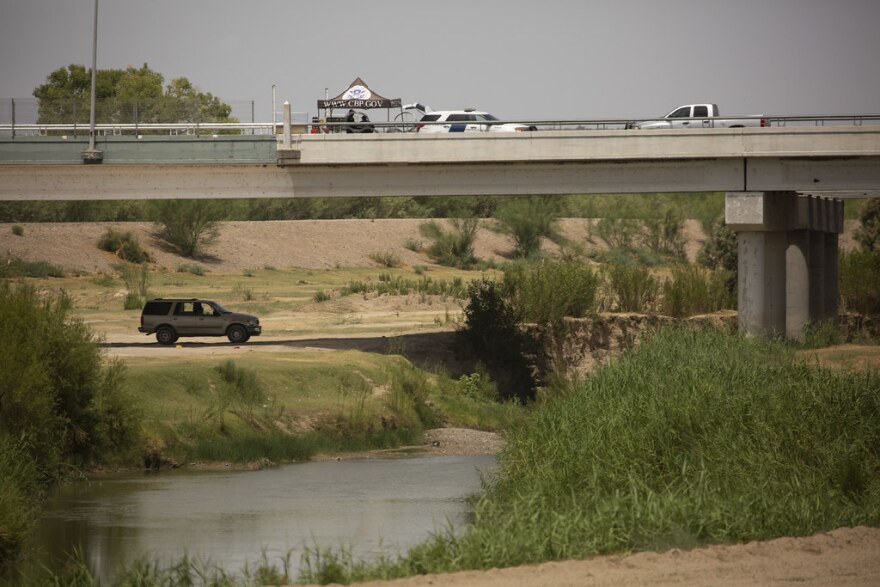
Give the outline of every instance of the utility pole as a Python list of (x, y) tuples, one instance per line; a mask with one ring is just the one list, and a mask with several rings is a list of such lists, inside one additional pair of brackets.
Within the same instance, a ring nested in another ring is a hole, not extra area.
[(96, 118), (96, 82), (97, 72), (96, 68), (97, 62), (97, 34), (98, 12), (98, 0), (95, 0), (94, 7), (93, 41), (91, 83), (90, 118), (89, 147), (83, 151), (81, 155), (84, 163), (101, 163), (103, 158), (103, 153), (96, 148), (96, 132), (95, 128)]

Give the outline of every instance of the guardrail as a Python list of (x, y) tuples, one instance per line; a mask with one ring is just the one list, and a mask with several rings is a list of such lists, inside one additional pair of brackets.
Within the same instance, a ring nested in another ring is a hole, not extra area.
[[(100, 136), (134, 135), (138, 136), (269, 135), (279, 135), (283, 133), (283, 122), (257, 122), (253, 123), (180, 123), (96, 124), (96, 133)], [(417, 124), (421, 125), (450, 124), (436, 121), (417, 122), (308, 122), (305, 113), (296, 113), (291, 123), (292, 134), (347, 133), (389, 133), (414, 132)], [(767, 126), (783, 127), (788, 126), (858, 126), (880, 124), (880, 114), (852, 114), (844, 115), (771, 116), (724, 117), (725, 120), (745, 120), (764, 119)], [(539, 130), (623, 130), (635, 123), (661, 120), (657, 118), (639, 119), (585, 119), (497, 121), (493, 124), (505, 124), (512, 123), (534, 126)], [(88, 126), (81, 124), (1, 124), (0, 137), (57, 136), (88, 136)], [(702, 121), (702, 126), (711, 128), (711, 119), (697, 118), (681, 120)]]

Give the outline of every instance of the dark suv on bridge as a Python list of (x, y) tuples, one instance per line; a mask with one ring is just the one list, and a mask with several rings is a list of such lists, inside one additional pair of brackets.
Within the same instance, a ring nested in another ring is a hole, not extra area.
[(206, 336), (225, 336), (233, 343), (244, 343), (252, 336), (261, 335), (259, 319), (253, 315), (233, 312), (214, 301), (194, 298), (186, 299), (168, 299), (158, 298), (147, 301), (142, 311), (139, 331), (148, 335), (155, 333), (157, 341), (164, 345), (170, 345), (177, 341), (179, 337)]

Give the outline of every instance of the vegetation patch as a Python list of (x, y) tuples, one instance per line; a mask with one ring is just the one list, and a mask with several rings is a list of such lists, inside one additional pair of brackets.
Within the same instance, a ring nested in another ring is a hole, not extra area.
[(426, 249), (429, 255), (438, 263), (442, 265), (464, 269), (472, 267), (477, 261), (474, 252), (474, 246), (478, 224), (478, 218), (452, 218), (448, 220), (452, 230), (444, 229), (436, 220), (420, 225), (420, 234), (433, 242)]
[(397, 560), (366, 563), (329, 550), (313, 554), (303, 581), (316, 581), (332, 569), (339, 582), (520, 565), (616, 552), (690, 547), (710, 543), (740, 542), (786, 536), (800, 536), (844, 526), (880, 525), (880, 428), (880, 378), (873, 372), (843, 374), (806, 366), (783, 344), (714, 331), (692, 332), (675, 328), (663, 330), (622, 360), (538, 406), (526, 425), (510, 431), (497, 476), (474, 506), (472, 526), (462, 536), (443, 531)]
[(496, 402), (494, 388), (487, 378), (464, 383), (444, 373), (429, 375), (399, 357), (350, 351), (334, 353), (302, 352), (293, 357), (253, 354), (245, 366), (236, 361), (200, 356), (172, 364), (144, 359), (130, 360), (127, 381), (141, 398), (149, 450), (159, 457), (151, 462), (229, 461), (246, 464), (263, 458), (278, 462), (302, 460), (315, 455), (419, 444), (424, 429), (444, 424), (477, 427), (501, 428), (516, 420), (521, 409)]
[(99, 249), (113, 253), (122, 260), (127, 262), (139, 264), (147, 262), (151, 260), (149, 254), (141, 247), (137, 238), (129, 231), (123, 232), (117, 231), (112, 228), (108, 228), (104, 234), (99, 239), (97, 245)]
[(71, 301), (67, 296), (40, 292), (28, 285), (14, 285), (3, 279), (0, 283), (0, 355), (4, 358), (0, 373), (0, 497), (0, 568), (19, 554), (27, 530), (33, 522), (43, 490), (60, 479), (66, 469), (132, 458), (131, 450), (139, 441), (139, 415), (133, 407), (124, 385), (124, 367), (118, 362), (104, 363), (94, 336), (83, 323), (70, 316)]
[(21, 277), (43, 278), (50, 277), (64, 277), (64, 270), (45, 261), (37, 261), (35, 262), (25, 261), (17, 257), (7, 254), (4, 258), (0, 258), (0, 278)]

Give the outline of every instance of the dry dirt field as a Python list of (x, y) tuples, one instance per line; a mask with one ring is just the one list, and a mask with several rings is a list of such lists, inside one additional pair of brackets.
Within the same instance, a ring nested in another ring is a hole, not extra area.
[[(799, 538), (785, 538), (766, 542), (708, 547), (701, 549), (602, 557), (498, 570), (415, 577), (398, 581), (370, 583), (400, 587), (433, 586), (504, 587), (639, 585), (707, 585), (720, 586), (767, 585), (880, 586), (880, 529), (859, 527)], [(417, 230), (423, 220), (318, 220), (314, 221), (234, 222), (224, 223), (218, 240), (198, 263), (214, 274), (239, 274), (247, 269), (290, 268), (380, 267), (369, 255), (392, 251), (406, 266), (430, 265), (430, 259), (405, 247), (407, 241), (424, 241)], [(108, 227), (133, 232), (154, 258), (156, 265), (172, 272), (179, 264), (192, 262), (165, 250), (152, 234), (153, 226), (147, 223), (53, 224), (23, 224), (23, 236), (13, 235), (11, 224), (0, 224), (0, 260), (8, 254), (29, 261), (47, 261), (66, 270), (89, 273), (112, 272), (115, 256), (97, 249), (96, 242)], [(476, 245), (476, 256), (486, 260), (503, 260), (513, 248), (510, 239), (481, 228)], [(495, 440), (458, 433), (457, 444), (445, 436), (440, 446), (465, 453), (497, 446)], [(586, 223), (578, 218), (562, 222), (562, 228), (567, 237), (583, 244), (588, 234)], [(687, 223), (688, 257), (694, 257), (704, 238), (696, 222)], [(876, 351), (855, 360), (855, 365), (880, 364)], [(821, 363), (838, 350), (815, 353), (817, 361)], [(849, 246), (848, 234), (843, 236), (842, 245)]]
[[(287, 268), (321, 269), (339, 267), (379, 267), (369, 256), (376, 253), (392, 252), (406, 265), (431, 264), (429, 257), (406, 248), (407, 241), (427, 242), (419, 233), (419, 226), (426, 221), (418, 219), (381, 219), (377, 220), (314, 220), (222, 223), (219, 238), (197, 262), (212, 273), (239, 273), (245, 269)], [(11, 224), (0, 224), (0, 257), (7, 254), (29, 261), (47, 261), (66, 270), (94, 273), (112, 271), (112, 266), (117, 260), (114, 255), (98, 249), (96, 243), (108, 228), (132, 232), (154, 260), (156, 266), (173, 270), (180, 264), (194, 263), (169, 251), (154, 235), (154, 227), (151, 223), (22, 223), (23, 235), (13, 235)], [(488, 219), (479, 230), (475, 248), (477, 257), (484, 260), (501, 261), (513, 251), (512, 239), (488, 230)], [(578, 243), (586, 243), (587, 225), (584, 219), (563, 219), (560, 227), (566, 237)], [(697, 222), (688, 220), (685, 232), (689, 242), (688, 255), (694, 258), (704, 238)], [(557, 248), (547, 243), (549, 251)]]

